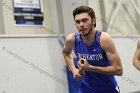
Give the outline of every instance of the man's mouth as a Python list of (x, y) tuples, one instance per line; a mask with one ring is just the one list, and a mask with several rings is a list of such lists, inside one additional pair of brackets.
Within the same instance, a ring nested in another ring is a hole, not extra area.
[(81, 29), (80, 31), (82, 32), (86, 30), (87, 29)]

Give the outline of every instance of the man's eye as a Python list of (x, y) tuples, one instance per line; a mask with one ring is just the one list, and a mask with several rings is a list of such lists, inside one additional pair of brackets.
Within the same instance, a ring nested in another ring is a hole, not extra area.
[(84, 23), (85, 23), (89, 20), (87, 19), (84, 19), (80, 20), (75, 20), (76, 25), (77, 24), (80, 24), (81, 22)]
[(80, 21), (78, 20), (74, 21), (78, 24), (80, 24)]
[(82, 22), (87, 22), (87, 19), (83, 19)]

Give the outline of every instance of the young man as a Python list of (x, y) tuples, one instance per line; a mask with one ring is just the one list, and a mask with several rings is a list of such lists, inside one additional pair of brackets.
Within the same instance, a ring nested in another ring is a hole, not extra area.
[[(70, 34), (66, 37), (65, 45), (64, 46), (63, 50), (63, 54), (68, 66), (72, 72), (75, 79), (78, 80), (82, 79), (81, 85), (79, 89), (78, 93), (119, 93), (119, 91), (117, 83), (114, 77), (114, 75), (116, 75), (121, 76), (123, 72), (121, 61), (114, 44), (112, 39), (111, 38), (107, 33), (96, 30), (95, 31), (96, 24), (95, 13), (92, 8), (83, 5), (83, 6), (78, 7), (73, 11), (73, 15), (75, 22), (75, 24), (78, 30), (78, 32)], [(79, 59), (78, 64), (79, 69), (78, 70), (75, 66), (73, 61), (72, 50), (74, 51), (78, 59)], [(79, 70), (84, 72), (84, 74), (80, 74), (79, 71)], [(84, 61), (82, 64), (81, 60), (85, 60)]]
[(140, 72), (140, 38), (137, 43), (137, 48), (136, 48), (133, 60), (133, 64)]

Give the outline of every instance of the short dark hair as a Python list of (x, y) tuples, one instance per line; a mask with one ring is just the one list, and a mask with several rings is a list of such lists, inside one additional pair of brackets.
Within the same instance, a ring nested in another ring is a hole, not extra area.
[[(73, 17), (75, 20), (75, 16), (78, 14), (84, 13), (88, 13), (88, 14), (91, 18), (92, 19), (96, 19), (95, 13), (93, 9), (85, 5), (82, 5), (78, 7), (73, 10)], [(96, 27), (96, 24), (93, 26)]]

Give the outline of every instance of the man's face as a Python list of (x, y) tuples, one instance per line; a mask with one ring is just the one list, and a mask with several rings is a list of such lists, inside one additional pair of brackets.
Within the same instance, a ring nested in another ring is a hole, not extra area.
[(90, 34), (90, 33), (92, 30), (93, 26), (96, 22), (96, 20), (95, 19), (91, 19), (91, 17), (86, 13), (80, 13), (82, 14), (77, 14), (75, 17), (75, 24), (77, 28), (81, 35), (85, 36), (86, 35)]

